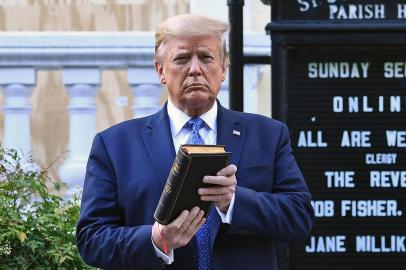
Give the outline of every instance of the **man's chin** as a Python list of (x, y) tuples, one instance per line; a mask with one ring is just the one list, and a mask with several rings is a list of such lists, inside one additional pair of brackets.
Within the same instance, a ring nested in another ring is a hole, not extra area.
[(209, 98), (207, 95), (202, 96), (198, 95), (193, 95), (193, 97), (190, 97), (183, 102), (184, 112), (191, 116), (199, 116), (204, 113), (211, 109), (216, 99), (210, 96)]
[(206, 106), (212, 104), (214, 104), (213, 103), (215, 99), (211, 97), (207, 97), (207, 95), (200, 95), (198, 96), (194, 96), (190, 98), (187, 99), (187, 104), (190, 106), (194, 106), (192, 107), (199, 106)]

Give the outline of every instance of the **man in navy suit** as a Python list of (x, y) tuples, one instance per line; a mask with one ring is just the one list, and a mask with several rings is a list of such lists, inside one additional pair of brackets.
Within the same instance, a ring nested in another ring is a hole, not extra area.
[[(156, 35), (155, 67), (159, 79), (168, 89), (168, 101), (162, 109), (154, 115), (121, 123), (96, 135), (89, 157), (83, 193), (80, 218), (77, 228), (77, 243), (80, 254), (88, 264), (107, 269), (278, 269), (277, 240), (286, 242), (305, 238), (311, 230), (313, 218), (310, 194), (293, 156), (287, 127), (279, 122), (260, 115), (237, 112), (225, 109), (216, 100), (221, 83), (225, 78), (228, 61), (223, 34), (228, 30), (228, 24), (208, 17), (192, 15), (182, 15), (170, 18), (159, 25)], [(215, 185), (197, 191), (202, 200), (214, 201), (214, 206), (207, 221), (203, 218), (203, 212), (198, 208), (186, 209), (171, 223), (164, 226), (155, 222), (153, 215), (164, 186), (177, 150), (181, 144), (193, 141), (209, 144), (224, 144), (232, 154), (230, 164), (213, 176), (205, 176), (203, 181)]]

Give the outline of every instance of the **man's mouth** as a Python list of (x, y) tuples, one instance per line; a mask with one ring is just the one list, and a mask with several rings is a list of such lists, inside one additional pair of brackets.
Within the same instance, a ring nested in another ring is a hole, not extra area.
[(186, 92), (197, 91), (206, 91), (207, 89), (207, 87), (205, 85), (201, 84), (191, 84), (186, 87)]

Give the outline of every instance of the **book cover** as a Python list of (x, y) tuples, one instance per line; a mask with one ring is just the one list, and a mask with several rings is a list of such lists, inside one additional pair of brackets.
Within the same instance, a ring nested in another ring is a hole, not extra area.
[(201, 199), (197, 192), (199, 188), (209, 186), (203, 182), (203, 177), (207, 175), (216, 175), (218, 171), (227, 166), (231, 153), (225, 151), (224, 146), (218, 145), (181, 145), (178, 151), (167, 180), (160, 199), (154, 214), (155, 219), (160, 223), (164, 225), (168, 224), (178, 217), (183, 210), (191, 210), (193, 207), (197, 206), (204, 211), (204, 218), (208, 214), (213, 202), (199, 200)]

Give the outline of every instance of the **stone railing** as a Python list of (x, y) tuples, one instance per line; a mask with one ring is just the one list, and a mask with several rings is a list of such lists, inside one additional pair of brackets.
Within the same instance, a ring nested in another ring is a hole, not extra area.
[[(96, 112), (95, 97), (100, 87), (101, 81), (101, 71), (107, 69), (126, 69), (133, 96), (133, 111), (134, 117), (142, 117), (156, 112), (160, 107), (161, 88), (153, 67), (154, 41), (154, 33), (146, 32), (121, 32), (117, 33), (89, 32), (34, 32), (3, 32), (0, 36), (0, 86), (3, 92), (4, 134), (3, 146), (7, 148), (16, 148), (27, 154), (31, 151), (30, 126), (30, 116), (31, 108), (29, 99), (37, 82), (37, 70), (62, 69), (63, 83), (70, 99), (69, 105), (67, 109), (69, 113), (69, 157), (60, 168), (60, 178), (71, 187), (83, 185), (84, 172), (93, 137), (96, 132)], [(245, 38), (244, 53), (251, 55), (270, 55), (270, 36), (256, 34), (246, 34)], [(249, 65), (246, 69), (246, 74), (251, 78), (245, 87), (255, 91), (255, 80), (260, 74), (259, 68)], [(227, 108), (228, 102), (228, 83), (224, 82), (219, 98)], [(249, 111), (256, 111), (254, 103)]]

